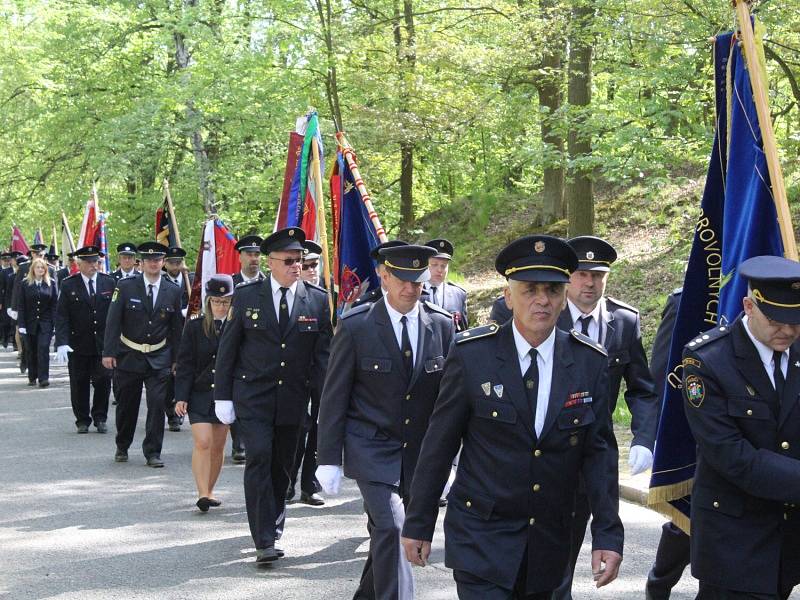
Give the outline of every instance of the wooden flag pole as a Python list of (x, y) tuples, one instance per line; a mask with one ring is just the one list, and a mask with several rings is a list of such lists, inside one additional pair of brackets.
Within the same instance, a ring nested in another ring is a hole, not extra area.
[(66, 216), (62, 209), (62, 224), (66, 231), (71, 247), (69, 252), (74, 252), (76, 249)]
[(798, 261), (798, 252), (787, 199), (784, 181), (767, 97), (765, 81), (763, 77), (748, 4), (745, 0), (733, 0), (737, 13), (746, 61), (762, 136), (763, 149), (765, 153), (770, 177), (770, 182), (783, 244), (785, 258)]
[(58, 245), (58, 244), (56, 232), (56, 228), (54, 222), (52, 223), (53, 237), (54, 254), (59, 256)]
[(323, 259), (323, 276), (328, 294), (329, 307), (332, 320), (334, 314), (333, 295), (332, 291), (330, 265), (328, 247), (326, 220), (320, 157), (319, 146), (316, 139), (312, 139), (312, 164), (313, 174), (316, 191), (318, 229), (320, 232), (320, 246), (322, 247)]
[[(183, 248), (182, 246), (177, 221), (175, 217), (174, 209), (171, 197), (168, 180), (164, 179), (163, 185), (164, 193), (167, 204), (170, 221), (170, 225), (174, 232), (177, 247)], [(183, 266), (181, 270), (185, 287), (190, 298), (191, 296), (191, 286), (188, 275), (188, 269), (184, 260), (183, 262)]]
[(380, 242), (386, 242), (388, 238), (372, 203), (371, 198), (366, 188), (355, 160), (355, 153), (345, 136), (344, 132), (336, 132), (336, 138), (342, 150), (344, 156), (353, 175), (357, 188), (361, 195), (362, 201), (367, 209), (369, 216)]

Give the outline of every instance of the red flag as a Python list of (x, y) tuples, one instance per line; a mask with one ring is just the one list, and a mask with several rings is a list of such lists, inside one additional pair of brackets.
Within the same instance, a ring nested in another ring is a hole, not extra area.
[(88, 200), (86, 205), (78, 241), (78, 249), (90, 245), (95, 245), (99, 231), (99, 223), (95, 199)]
[(16, 251), (20, 252), (24, 255), (27, 255), (29, 251), (29, 248), (20, 230), (17, 226), (13, 226), (12, 230), (12, 234), (11, 251)]
[(227, 274), (231, 275), (237, 272), (240, 268), (238, 252), (235, 247), (236, 239), (227, 227), (219, 219), (209, 219), (203, 229), (195, 270), (195, 276), (189, 304), (189, 315), (199, 312), (203, 303), (205, 284), (214, 274)]

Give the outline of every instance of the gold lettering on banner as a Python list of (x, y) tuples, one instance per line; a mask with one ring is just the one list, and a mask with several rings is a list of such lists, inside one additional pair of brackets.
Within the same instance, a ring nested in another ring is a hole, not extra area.
[(723, 277), (721, 267), (721, 248), (717, 234), (710, 226), (710, 220), (701, 213), (696, 228), (699, 238), (703, 245), (707, 270), (709, 298), (705, 306), (704, 321), (712, 325), (716, 325), (718, 321), (719, 298)]

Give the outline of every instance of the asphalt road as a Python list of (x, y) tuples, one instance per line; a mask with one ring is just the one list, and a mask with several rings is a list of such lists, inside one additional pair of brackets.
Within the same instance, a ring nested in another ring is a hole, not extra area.
[[(190, 468), (191, 434), (186, 424), (180, 433), (166, 432), (163, 454), (167, 468), (156, 470), (145, 467), (140, 448), (144, 426), (144, 401), (139, 428), (127, 464), (114, 463), (113, 406), (109, 419), (109, 434), (76, 435), (64, 367), (53, 368), (50, 389), (29, 388), (17, 368), (13, 352), (0, 349), (0, 597), (15, 599), (204, 599), (347, 600), (355, 589), (367, 551), (365, 520), (355, 483), (345, 480), (342, 493), (320, 508), (291, 504), (283, 541), (287, 557), (270, 567), (256, 567), (245, 512), (242, 484), (243, 467), (225, 463), (216, 492), (224, 505), (203, 515), (194, 507), (196, 496)], [(593, 589), (586, 543), (578, 567), (573, 598), (643, 599), (645, 578), (653, 559), (664, 518), (644, 508), (623, 502), (621, 510), (626, 529), (626, 550), (620, 579), (600, 591)], [(443, 600), (456, 598), (450, 571), (443, 565), (443, 539), (440, 514), (431, 566), (415, 570), (418, 600)], [(687, 572), (671, 597), (680, 600), (692, 599), (697, 585)]]

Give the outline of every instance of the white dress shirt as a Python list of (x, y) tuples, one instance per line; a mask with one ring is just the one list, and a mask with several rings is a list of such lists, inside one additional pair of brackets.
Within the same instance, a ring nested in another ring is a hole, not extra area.
[(242, 283), (247, 283), (251, 281), (255, 281), (259, 280), (261, 275), (260, 271), (256, 273), (257, 274), (253, 277), (248, 277), (243, 271), (239, 271), (242, 278)]
[[(743, 322), (745, 325), (745, 331), (757, 350), (771, 383), (775, 388), (774, 373), (774, 350), (755, 338), (749, 327), (749, 318), (746, 314), (743, 318)], [(785, 380), (787, 376), (789, 357), (789, 348), (783, 352), (780, 367)]]
[(161, 276), (155, 282), (151, 282), (147, 277), (143, 275), (143, 279), (145, 290), (145, 295), (147, 296), (149, 290), (149, 286), (152, 285), (153, 287), (153, 291), (152, 306), (155, 307), (157, 303), (157, 299), (161, 282)]
[[(280, 289), (282, 286), (276, 281), (274, 277), (270, 277), (272, 291), (274, 308), (276, 313), (276, 317), (280, 323), (280, 304), (282, 295)], [(293, 304), (298, 282), (296, 281), (288, 287), (288, 290), (286, 294), (286, 300), (288, 307), (288, 314), (291, 315), (293, 308)]]
[[(537, 348), (537, 364), (539, 375), (536, 413), (534, 421), (534, 426), (537, 437), (541, 434), (547, 413), (552, 380), (553, 361), (554, 357), (555, 326), (550, 334)], [(529, 352), (532, 347), (522, 335), (517, 328), (516, 322), (512, 322), (512, 327), (522, 378), (530, 367), (531, 359)]]
[(89, 281), (91, 281), (94, 289), (94, 293), (97, 294), (97, 277), (96, 275), (91, 278), (88, 278), (82, 274), (81, 275), (82, 279), (88, 295), (91, 297), (92, 293), (89, 287)]
[[(436, 286), (432, 285), (428, 285), (429, 297), (429, 301), (443, 308), (443, 303), (444, 289), (446, 284), (444, 282)], [(434, 301), (434, 288), (436, 291), (436, 296)]]
[(387, 297), (385, 301), (385, 305), (391, 321), (398, 345), (398, 348), (402, 348), (402, 327), (401, 318), (405, 316), (407, 320), (407, 330), (412, 349), (413, 361), (416, 365), (417, 346), (419, 333), (419, 305), (417, 302), (413, 309), (405, 315), (394, 309), (389, 302)]
[(588, 332), (589, 337), (596, 342), (601, 343), (600, 334), (600, 320), (602, 316), (602, 309), (603, 299), (599, 301), (591, 313), (584, 314), (569, 298), (567, 301), (573, 324), (573, 328), (579, 332), (582, 332), (582, 326), (579, 320), (582, 317), (586, 317), (591, 316), (592, 318), (589, 325)]
[(135, 268), (127, 272), (121, 269), (120, 270), (121, 275), (121, 279), (124, 279), (136, 276), (138, 274)]

